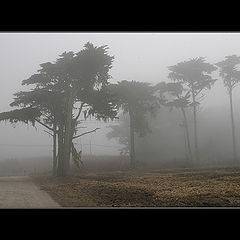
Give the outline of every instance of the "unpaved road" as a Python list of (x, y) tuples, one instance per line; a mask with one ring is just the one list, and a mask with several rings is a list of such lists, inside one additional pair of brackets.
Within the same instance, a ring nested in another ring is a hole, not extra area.
[(34, 184), (30, 177), (26, 176), (12, 176), (8, 177), (0, 177), (0, 208), (57, 208), (61, 206), (51, 198), (46, 192), (41, 190), (38, 186)]

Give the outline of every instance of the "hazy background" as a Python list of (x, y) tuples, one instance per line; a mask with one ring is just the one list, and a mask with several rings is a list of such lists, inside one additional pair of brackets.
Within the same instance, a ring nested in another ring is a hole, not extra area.
[[(116, 82), (122, 80), (131, 80), (148, 82), (154, 84), (161, 81), (167, 81), (168, 67), (182, 61), (197, 57), (206, 57), (207, 62), (214, 63), (223, 60), (224, 56), (235, 54), (240, 56), (240, 34), (236, 33), (136, 33), (131, 33), (0, 33), (0, 77), (1, 81), (0, 94), (0, 112), (13, 109), (8, 105), (13, 101), (13, 93), (28, 89), (21, 85), (21, 81), (28, 78), (38, 70), (41, 63), (55, 60), (63, 51), (72, 51), (76, 52), (82, 49), (84, 44), (89, 41), (98, 46), (103, 45), (109, 45), (109, 53), (115, 57), (110, 73), (112, 77), (111, 82)], [(211, 142), (223, 140), (212, 149), (222, 155), (222, 146), (225, 146), (224, 153), (231, 154), (231, 130), (229, 114), (229, 102), (226, 90), (220, 80), (213, 87), (201, 104), (201, 116), (199, 122), (199, 135), (208, 134), (207, 140)], [(52, 152), (51, 146), (52, 138), (42, 131), (43, 128), (36, 123), (37, 130), (24, 124), (17, 124), (15, 128), (9, 123), (0, 123), (0, 160), (9, 159), (21, 159), (32, 157), (51, 156)], [(108, 140), (105, 136), (108, 130), (102, 122), (98, 123), (94, 120), (88, 120), (85, 125), (90, 130), (97, 126), (102, 128), (97, 132), (75, 141), (79, 147), (82, 143), (83, 153), (88, 154), (90, 150), (89, 144), (92, 143), (91, 154), (106, 155), (119, 154), (117, 140)], [(240, 120), (240, 87), (234, 90), (234, 104), (237, 142), (238, 147), (240, 143), (240, 130), (239, 126)], [(172, 151), (169, 145), (174, 143), (174, 136), (172, 131), (167, 137), (163, 137), (165, 146), (169, 147), (169, 159), (177, 155), (184, 156), (184, 152), (181, 144)], [(206, 138), (202, 138), (199, 143), (200, 147), (206, 142)], [(182, 131), (178, 129), (176, 133), (181, 138)]]

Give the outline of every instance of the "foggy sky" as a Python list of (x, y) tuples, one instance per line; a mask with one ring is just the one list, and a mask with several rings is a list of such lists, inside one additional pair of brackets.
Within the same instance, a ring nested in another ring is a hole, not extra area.
[[(13, 93), (27, 89), (26, 86), (21, 86), (21, 81), (28, 78), (38, 70), (41, 63), (50, 61), (55, 61), (58, 56), (65, 51), (72, 51), (76, 52), (80, 51), (85, 43), (89, 41), (98, 46), (105, 45), (109, 45), (109, 54), (115, 57), (112, 68), (110, 72), (112, 76), (111, 82), (115, 82), (123, 80), (129, 80), (142, 81), (156, 84), (161, 81), (167, 81), (168, 70), (167, 67), (182, 61), (197, 57), (206, 57), (207, 62), (214, 63), (223, 60), (225, 56), (235, 54), (240, 56), (240, 34), (236, 33), (0, 33), (0, 77), (1, 81), (0, 96), (0, 112), (14, 109), (8, 105), (13, 101)], [(43, 128), (36, 124), (37, 131), (33, 128), (24, 124), (17, 124), (15, 129), (9, 124), (0, 123), (0, 159), (4, 158), (19, 157), (37, 155), (51, 155), (51, 146), (47, 147), (41, 146), (51, 144), (52, 138), (42, 131)], [(213, 88), (207, 95), (202, 104), (202, 108), (222, 107), (228, 112), (228, 96), (220, 78)], [(104, 136), (106, 132), (104, 128), (105, 125), (100, 122), (97, 126), (102, 127), (97, 133), (91, 136), (87, 136), (81, 140), (81, 144), (89, 144), (90, 140), (94, 144), (118, 146), (117, 141), (109, 140)], [(105, 154), (118, 153), (117, 148), (104, 148), (92, 146), (92, 152), (98, 154)], [(236, 88), (234, 92), (234, 101), (235, 105), (240, 101), (240, 88)], [(96, 126), (95, 121), (84, 125), (90, 130)], [(240, 117), (235, 106), (236, 112), (236, 123), (239, 121)], [(31, 149), (19, 145), (37, 145)], [(84, 150), (89, 153), (89, 146), (85, 145)], [(17, 144), (20, 146), (8, 146), (8, 144)]]

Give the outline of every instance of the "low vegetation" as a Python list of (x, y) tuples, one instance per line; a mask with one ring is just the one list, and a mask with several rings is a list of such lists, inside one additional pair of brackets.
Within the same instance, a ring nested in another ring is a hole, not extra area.
[(47, 191), (62, 207), (233, 207), (240, 206), (240, 168), (228, 166), (226, 167), (210, 167), (190, 169), (191, 168), (170, 168), (158, 170), (141, 172), (125, 171), (101, 171), (76, 173), (69, 177), (63, 178), (55, 177), (44, 175), (33, 176), (34, 181), (41, 187), (41, 189)]

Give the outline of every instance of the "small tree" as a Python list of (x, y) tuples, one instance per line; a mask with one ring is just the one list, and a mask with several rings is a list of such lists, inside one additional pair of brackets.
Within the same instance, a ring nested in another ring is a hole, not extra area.
[(236, 56), (237, 55), (234, 55), (230, 56), (226, 56), (224, 60), (216, 64), (219, 68), (220, 72), (220, 76), (222, 77), (224, 85), (227, 89), (229, 97), (230, 105), (230, 113), (232, 130), (233, 146), (233, 158), (236, 163), (237, 159), (236, 145), (235, 128), (234, 120), (233, 103), (233, 89), (239, 84), (240, 80), (240, 71), (236, 68), (239, 66), (240, 62), (240, 57)]
[(207, 63), (203, 57), (198, 57), (200, 58), (195, 58), (188, 61), (181, 62), (176, 65), (167, 68), (171, 71), (169, 74), (169, 78), (174, 82), (179, 82), (190, 92), (191, 96), (191, 101), (192, 101), (191, 105), (193, 109), (194, 125), (194, 139), (195, 153), (196, 161), (199, 162), (198, 136), (197, 131), (197, 107), (200, 103), (200, 101), (204, 95), (204, 90), (209, 89), (212, 87), (216, 80), (212, 78), (210, 74), (217, 69), (213, 64)]

